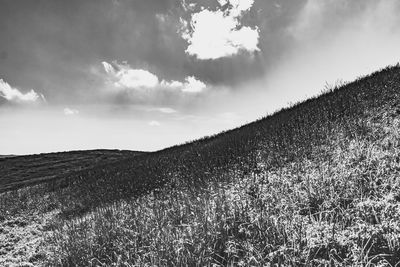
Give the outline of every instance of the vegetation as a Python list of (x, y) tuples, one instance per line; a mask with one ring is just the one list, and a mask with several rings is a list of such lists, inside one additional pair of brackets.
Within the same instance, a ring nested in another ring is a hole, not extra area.
[(51, 266), (375, 266), (397, 266), (400, 261), (400, 67), (396, 65), (326, 92), (320, 96), (283, 110), (240, 128), (154, 153), (148, 153), (74, 173), (61, 179), (2, 194), (0, 212), (6, 219), (29, 213), (44, 214), (52, 210), (58, 211), (44, 242), (48, 253), (40, 264)]
[(0, 155), (0, 192), (7, 191), (41, 183), (45, 181), (56, 180), (78, 171), (93, 167), (97, 165), (113, 162), (124, 158), (138, 155), (144, 152), (139, 152), (115, 150), (91, 150), (87, 151), (76, 151), (52, 153), (22, 156), (4, 156)]

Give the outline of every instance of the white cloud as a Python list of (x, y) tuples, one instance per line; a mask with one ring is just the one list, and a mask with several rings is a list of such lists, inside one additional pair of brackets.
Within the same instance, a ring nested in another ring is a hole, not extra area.
[(67, 107), (63, 109), (64, 113), (64, 114), (68, 116), (75, 115), (79, 114), (79, 110), (75, 109), (72, 109)]
[(124, 70), (118, 75), (120, 79), (116, 85), (120, 87), (127, 87), (142, 88), (140, 87), (150, 88), (154, 87), (159, 84), (157, 83), (159, 82), (157, 76), (145, 70), (137, 69), (126, 69), (128, 70)]
[(168, 82), (166, 81), (162, 81), (162, 85), (166, 87), (167, 88), (179, 90), (182, 92), (189, 93), (198, 93), (202, 92), (207, 88), (206, 84), (201, 81), (197, 79), (193, 76), (190, 76), (185, 78), (185, 82), (173, 81)]
[(106, 72), (111, 75), (115, 75), (116, 73), (113, 66), (107, 62), (104, 62), (103, 60), (102, 64)]
[(217, 0), (220, 6), (223, 6), (227, 4), (228, 2), (228, 0)]
[(168, 107), (163, 107), (161, 108), (157, 108), (156, 110), (162, 113), (170, 114), (178, 112), (176, 110)]
[(201, 81), (192, 76), (186, 78), (186, 82), (183, 85), (181, 89), (183, 92), (194, 93), (199, 93), (206, 89), (206, 85)]
[(170, 107), (149, 107), (143, 106), (141, 107), (135, 107), (139, 110), (149, 112), (156, 112), (166, 114), (174, 114), (179, 112), (175, 109)]
[(229, 0), (230, 5), (232, 6), (230, 12), (232, 15), (233, 16), (237, 17), (241, 15), (242, 12), (249, 11), (252, 6), (253, 6), (254, 2), (254, 0)]
[(153, 121), (155, 120), (151, 121), (147, 124), (150, 126), (156, 127), (162, 125), (157, 121)]
[(193, 10), (196, 6), (196, 4), (194, 3), (187, 4), (185, 0), (182, 1), (182, 6), (185, 11), (189, 11)]
[(159, 78), (154, 74), (146, 70), (138, 69), (133, 69), (127, 64), (122, 65), (115, 62), (112, 64), (106, 62), (102, 62), (105, 71), (108, 75), (108, 77), (114, 87), (120, 89), (130, 89), (134, 90), (147, 89), (170, 90), (176, 91), (184, 93), (200, 93), (206, 89), (206, 84), (192, 76), (186, 77), (184, 82), (176, 81), (167, 81), (163, 80), (159, 81)]
[(117, 69), (112, 65), (106, 62), (102, 62), (104, 68), (106, 72), (112, 79), (116, 88), (151, 88), (157, 86), (159, 82), (158, 77), (150, 72), (146, 70), (138, 69), (133, 69), (128, 65), (115, 64), (117, 65), (118, 69)]
[(12, 87), (6, 82), (2, 79), (0, 79), (0, 97), (2, 97), (11, 102), (18, 103), (32, 103), (36, 102), (40, 99), (44, 101), (45, 99), (43, 95), (38, 95), (35, 91), (31, 89), (28, 93), (23, 93), (17, 89)]
[[(252, 52), (259, 51), (258, 45), (259, 39), (258, 27), (253, 28), (241, 25), (240, 21), (244, 12), (249, 11), (255, 0), (229, 0), (229, 8), (224, 11), (219, 10), (215, 11), (205, 9), (197, 13), (192, 14), (190, 25), (190, 29), (186, 20), (180, 19), (182, 28), (181, 35), (189, 44), (186, 50), (187, 54), (195, 56), (199, 59), (215, 59), (235, 55), (242, 51)], [(226, 1), (219, 1), (220, 5), (226, 4)]]

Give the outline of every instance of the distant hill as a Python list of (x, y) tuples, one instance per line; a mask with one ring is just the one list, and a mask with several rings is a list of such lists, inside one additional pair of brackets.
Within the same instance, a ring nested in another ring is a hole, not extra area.
[(0, 159), (3, 158), (8, 158), (16, 156), (17, 155), (0, 155)]
[(139, 155), (144, 152), (140, 152), (123, 150), (88, 150), (86, 151), (76, 151), (52, 153), (46, 153), (34, 155), (18, 156), (10, 156), (6, 155), (0, 156), (0, 192), (23, 187), (28, 185), (32, 185), (55, 179), (56, 180), (62, 178), (75, 172), (90, 168), (99, 165), (117, 161), (125, 158)]

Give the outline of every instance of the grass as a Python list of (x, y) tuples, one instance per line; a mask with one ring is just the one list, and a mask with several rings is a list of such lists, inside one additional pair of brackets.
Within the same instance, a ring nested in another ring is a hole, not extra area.
[(48, 254), (42, 265), (47, 266), (399, 266), (400, 257), (400, 66), (394, 66), (327, 92), (318, 97), (283, 110), (253, 123), (221, 134), (153, 153), (149, 153), (103, 166), (97, 166), (70, 176), (59, 183), (42, 184), (3, 194), (0, 199), (1, 210), (7, 219), (31, 212), (42, 214), (51, 210), (58, 211), (45, 242)]
[(344, 144), (342, 137), (332, 143), (332, 149), (325, 152), (326, 162), (319, 159), (294, 162), (276, 170), (264, 170), (257, 174), (237, 177), (232, 173), (229, 182), (213, 183), (201, 190), (171, 189), (99, 208), (82, 217), (72, 220), (55, 232), (51, 240), (56, 244), (62, 244), (57, 259), (52, 263), (67, 266), (103, 265), (130, 266), (207, 266), (213, 264), (227, 266), (265, 266), (276, 264), (296, 266), (318, 266), (322, 265), (349, 266), (395, 266), (400, 260), (400, 203), (399, 164), (392, 155), (399, 155), (400, 149), (397, 145), (388, 149), (387, 142), (399, 142), (400, 119), (396, 119), (394, 125), (386, 125), (380, 129), (383, 136), (387, 130), (389, 134), (380, 142), (370, 143), (365, 138), (357, 140), (350, 139)]
[(0, 192), (12, 190), (53, 180), (58, 180), (73, 173), (86, 169), (95, 167), (97, 165), (109, 163), (117, 161), (127, 157), (135, 156), (141, 154), (142, 152), (111, 150), (90, 150), (86, 151), (75, 151), (43, 154), (22, 156), (0, 156)]

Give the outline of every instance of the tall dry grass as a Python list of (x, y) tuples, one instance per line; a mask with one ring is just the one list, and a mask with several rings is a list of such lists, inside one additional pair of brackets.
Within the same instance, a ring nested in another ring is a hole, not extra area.
[(400, 127), (400, 119), (385, 111), (372, 111), (370, 118), (365, 124), (367, 135), (351, 137), (339, 126), (331, 135), (331, 146), (316, 148), (315, 155), (309, 159), (302, 158), (275, 169), (266, 168), (261, 157), (258, 166), (259, 172), (238, 177), (234, 172), (225, 174), (230, 177), (197, 190), (192, 190), (185, 186), (158, 191), (142, 197), (118, 202), (97, 209), (84, 216), (70, 221), (55, 231), (51, 239), (57, 249), (52, 264), (64, 266), (266, 266), (396, 266), (400, 261)]

